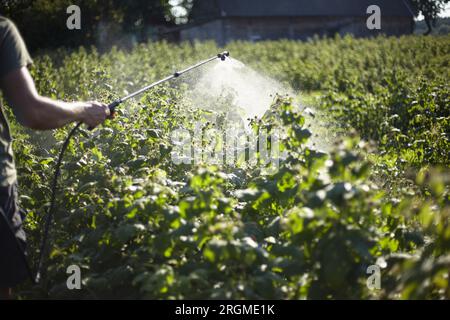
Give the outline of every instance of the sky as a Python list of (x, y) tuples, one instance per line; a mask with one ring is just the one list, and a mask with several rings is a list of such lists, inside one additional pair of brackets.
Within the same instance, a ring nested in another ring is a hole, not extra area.
[(450, 3), (446, 5), (445, 12), (444, 12), (440, 15), (443, 17), (450, 17)]

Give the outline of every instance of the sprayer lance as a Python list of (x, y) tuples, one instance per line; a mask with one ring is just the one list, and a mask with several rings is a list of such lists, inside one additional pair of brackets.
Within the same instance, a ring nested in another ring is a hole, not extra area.
[(224, 61), (231, 54), (227, 51), (223, 51), (225, 52), (220, 53), (215, 56), (203, 61), (196, 64), (181, 71), (178, 71), (171, 75), (165, 78), (153, 83), (138, 90), (122, 98), (118, 99), (114, 101), (108, 106), (112, 115), (115, 111), (116, 107), (127, 100), (136, 96), (144, 92), (149, 90), (154, 87), (178, 77), (190, 71), (206, 64), (217, 59)]
[[(56, 202), (56, 195), (58, 180), (60, 173), (63, 157), (72, 137), (77, 131), (83, 122), (79, 122), (70, 132), (63, 145), (59, 154), (54, 175), (52, 182), (50, 206), (46, 217), (45, 218), (44, 231), (41, 244), (39, 257), (38, 258), (36, 275), (32, 277), (35, 282), (38, 283), (40, 279), (41, 272), (43, 269), (44, 257), (46, 253), (49, 234), (52, 223)], [(176, 72), (172, 75), (160, 80), (122, 98), (115, 100), (108, 106), (112, 115), (115, 111), (116, 107), (120, 105), (121, 103), (154, 87), (165, 82), (178, 77), (185, 73), (190, 71), (214, 60), (219, 58), (223, 61), (229, 56), (229, 52), (225, 51), (211, 58), (201, 62), (182, 71)], [(22, 251), (23, 257), (26, 260), (24, 252), (19, 248)], [(11, 233), (14, 235), (15, 231), (11, 229)], [(29, 268), (31, 274), (31, 269)]]

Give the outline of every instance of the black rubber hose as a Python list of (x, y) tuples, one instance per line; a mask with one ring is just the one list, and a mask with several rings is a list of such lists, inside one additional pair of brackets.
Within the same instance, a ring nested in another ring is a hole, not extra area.
[[(70, 132), (65, 141), (60, 151), (57, 162), (53, 178), (51, 189), (51, 195), (50, 206), (46, 216), (44, 230), (40, 247), (39, 256), (37, 266), (36, 276), (34, 278), (34, 282), (37, 283), (40, 281), (44, 260), (45, 254), (47, 250), (47, 244), (50, 230), (53, 219), (55, 204), (58, 180), (61, 170), (62, 159), (69, 144), (71, 139), (80, 127), (83, 122), (79, 122)], [(150, 89), (155, 86), (163, 82), (165, 82), (177, 77), (184, 73), (196, 68), (213, 60), (215, 58), (211, 58), (182, 71), (177, 72), (173, 75), (159, 81), (141, 89), (121, 99), (116, 100), (109, 105), (108, 106), (110, 110), (111, 116), (114, 114), (116, 107), (123, 102), (136, 95)], [(217, 56), (223, 60), (230, 55), (228, 51), (225, 51)], [(89, 126), (88, 130), (93, 130), (93, 128)]]
[[(41, 276), (44, 262), (44, 258), (46, 254), (47, 248), (47, 244), (50, 230), (53, 219), (54, 212), (56, 200), (56, 195), (58, 183), (58, 179), (60, 175), (62, 162), (65, 152), (69, 144), (71, 139), (75, 134), (78, 130), (82, 123), (83, 122), (78, 122), (76, 126), (70, 131), (67, 137), (64, 142), (59, 154), (57, 161), (51, 187), (51, 196), (50, 205), (49, 209), (45, 218), (45, 222), (43, 234), (41, 242), (38, 261), (37, 265), (36, 274), (33, 280), (35, 283), (39, 283)], [(110, 109), (111, 117), (115, 112), (116, 107), (123, 102), (119, 99), (111, 103), (108, 107)], [(91, 126), (88, 130), (92, 130)]]
[(51, 188), (51, 196), (50, 205), (49, 209), (45, 218), (45, 224), (41, 243), (40, 248), (39, 257), (37, 265), (37, 269), (36, 274), (34, 278), (35, 283), (38, 283), (40, 280), (44, 261), (44, 257), (47, 250), (47, 244), (50, 230), (53, 219), (54, 213), (56, 196), (58, 181), (60, 174), (62, 161), (66, 150), (69, 144), (71, 139), (80, 127), (83, 122), (79, 122), (70, 132), (64, 142), (59, 154), (53, 178)]

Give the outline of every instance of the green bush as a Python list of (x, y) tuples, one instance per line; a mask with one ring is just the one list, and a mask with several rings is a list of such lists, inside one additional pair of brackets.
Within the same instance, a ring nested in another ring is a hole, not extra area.
[[(180, 126), (191, 130), (193, 121), (208, 122), (208, 112), (183, 101), (183, 81), (162, 86), (119, 109), (118, 116), (93, 133), (83, 130), (72, 142), (65, 157), (51, 242), (52, 248), (44, 280), (39, 286), (24, 285), (19, 295), (24, 298), (144, 298), (161, 299), (206, 298), (282, 299), (449, 298), (450, 247), (448, 146), (449, 122), (447, 77), (449, 38), (379, 38), (371, 40), (337, 39), (303, 43), (284, 41), (253, 44), (234, 43), (229, 46), (233, 55), (256, 68), (296, 87), (321, 91), (321, 108), (349, 134), (335, 142), (326, 154), (307, 145), (310, 134), (303, 115), (289, 98), (276, 97), (271, 108), (262, 119), (251, 123), (254, 130), (279, 128), (283, 134), (280, 144), (285, 153), (277, 172), (265, 173), (258, 164), (217, 166), (203, 165), (175, 165), (170, 156), (173, 146), (169, 134)], [(32, 71), (39, 93), (62, 99), (96, 99), (108, 101), (152, 81), (219, 51), (213, 43), (173, 45), (156, 43), (136, 46), (131, 52), (115, 49), (104, 55), (83, 48), (71, 53), (61, 50), (37, 58)], [(36, 256), (43, 215), (48, 207), (49, 183), (58, 150), (69, 128), (38, 134), (23, 129), (11, 120), (21, 189), (21, 205), (28, 210), (27, 227), (32, 258)], [(66, 287), (66, 269), (71, 263), (81, 266), (83, 290), (68, 291)], [(370, 291), (366, 285), (367, 267), (377, 264), (381, 269), (381, 290)], [(376, 143), (364, 142), (359, 135)]]

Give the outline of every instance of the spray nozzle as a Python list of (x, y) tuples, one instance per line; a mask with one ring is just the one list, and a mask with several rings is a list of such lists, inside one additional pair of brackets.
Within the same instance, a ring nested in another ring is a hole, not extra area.
[(218, 58), (219, 58), (223, 61), (225, 61), (226, 57), (229, 57), (230, 55), (231, 54), (227, 51), (225, 51), (223, 52), (218, 54)]

